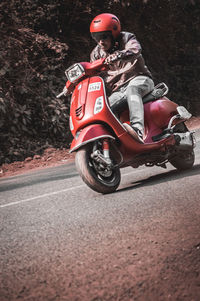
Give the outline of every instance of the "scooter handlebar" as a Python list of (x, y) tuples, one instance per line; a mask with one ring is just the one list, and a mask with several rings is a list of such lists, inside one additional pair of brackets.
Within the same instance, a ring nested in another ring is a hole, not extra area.
[(65, 86), (62, 92), (56, 96), (57, 99), (63, 96), (66, 96), (68, 91), (69, 90), (65, 87), (67, 86)]

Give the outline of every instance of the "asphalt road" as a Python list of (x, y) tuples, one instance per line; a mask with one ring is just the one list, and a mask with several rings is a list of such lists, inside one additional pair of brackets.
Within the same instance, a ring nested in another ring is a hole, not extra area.
[(176, 171), (169, 163), (166, 170), (158, 167), (148, 168), (143, 166), (137, 169), (127, 168), (122, 170), (122, 182), (116, 193), (105, 195), (98, 194), (91, 190), (83, 183), (76, 170), (74, 164), (63, 165), (55, 168), (50, 168), (0, 180), (0, 300), (54, 300), (80, 301), (89, 300), (97, 301), (108, 300), (200, 300), (200, 164), (200, 151), (199, 132), (197, 132), (197, 146), (195, 150), (196, 158), (193, 169), (183, 172)]

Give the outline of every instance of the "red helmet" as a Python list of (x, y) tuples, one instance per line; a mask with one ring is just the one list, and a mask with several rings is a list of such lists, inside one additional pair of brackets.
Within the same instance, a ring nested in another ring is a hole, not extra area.
[(121, 27), (119, 19), (114, 15), (109, 13), (104, 13), (95, 17), (92, 21), (90, 27), (90, 31), (93, 38), (95, 38), (95, 34), (99, 33), (103, 33), (105, 32), (110, 33), (113, 38), (115, 39), (117, 38), (121, 31)]

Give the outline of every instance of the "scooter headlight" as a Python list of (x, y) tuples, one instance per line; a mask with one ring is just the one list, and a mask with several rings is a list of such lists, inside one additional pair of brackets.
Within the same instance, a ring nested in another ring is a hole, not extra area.
[(95, 102), (94, 110), (94, 114), (96, 114), (102, 111), (102, 110), (104, 106), (104, 101), (103, 96), (101, 96), (97, 98)]
[(68, 80), (73, 83), (74, 82), (76, 81), (84, 75), (85, 73), (84, 69), (81, 64), (77, 63), (68, 68), (65, 72), (65, 74)]

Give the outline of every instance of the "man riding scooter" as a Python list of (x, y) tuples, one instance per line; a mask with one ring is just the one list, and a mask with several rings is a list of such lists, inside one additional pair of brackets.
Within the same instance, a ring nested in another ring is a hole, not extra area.
[(92, 21), (90, 27), (90, 31), (93, 39), (97, 42), (97, 46), (93, 50), (90, 56), (92, 62), (101, 58), (106, 58), (105, 62), (109, 65), (108, 69), (101, 74), (106, 85), (107, 93), (109, 95), (109, 102), (111, 107), (117, 103), (119, 103), (123, 100), (126, 99), (129, 109), (130, 125), (126, 123), (123, 124), (128, 133), (141, 143), (143, 143), (144, 127), (144, 111), (142, 97), (154, 89), (154, 83), (150, 72), (146, 66), (141, 51), (141, 46), (134, 34), (127, 32), (121, 31), (121, 27), (119, 19), (114, 14), (104, 13), (95, 17)]
[[(193, 166), (195, 157), (194, 152), (195, 142), (192, 134), (184, 123), (192, 116), (186, 109), (167, 98), (168, 87), (163, 83), (158, 84), (155, 88), (151, 75), (142, 58), (140, 45), (132, 33), (121, 32), (119, 20), (112, 14), (102, 14), (94, 19), (91, 24), (90, 31), (98, 43), (91, 55), (91, 62), (81, 62), (73, 64), (65, 72), (67, 79), (65, 90), (56, 97), (72, 93), (71, 98), (69, 123), (73, 139), (70, 148), (70, 152), (76, 152), (75, 161), (77, 169), (84, 182), (95, 191), (102, 193), (112, 193), (119, 187), (121, 176), (120, 169), (130, 166), (134, 168), (144, 165), (149, 167), (154, 166), (166, 167), (166, 163), (170, 163), (179, 170), (189, 169)], [(144, 128), (145, 119), (145, 134), (143, 138)]]

